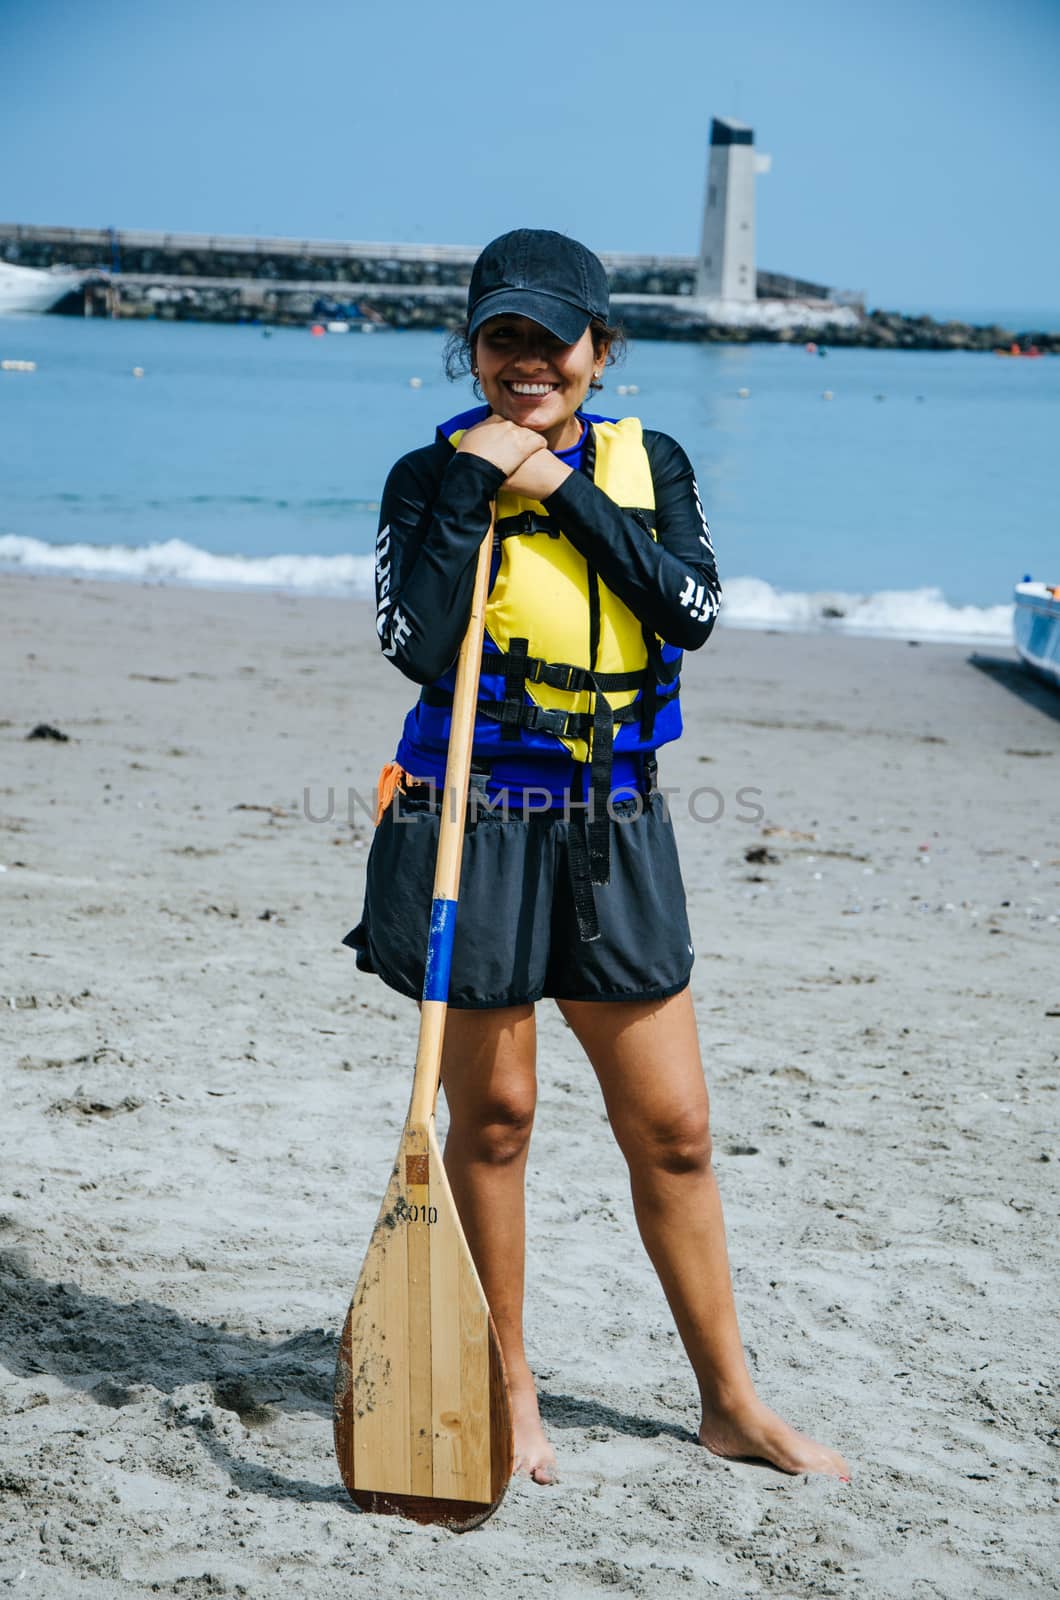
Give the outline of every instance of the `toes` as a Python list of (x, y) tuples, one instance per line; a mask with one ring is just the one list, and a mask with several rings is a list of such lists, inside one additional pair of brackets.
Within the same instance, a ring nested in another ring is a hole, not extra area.
[(513, 1468), (513, 1476), (525, 1476), (532, 1482), (542, 1485), (551, 1485), (560, 1481), (555, 1460), (535, 1461), (528, 1454), (517, 1458)]

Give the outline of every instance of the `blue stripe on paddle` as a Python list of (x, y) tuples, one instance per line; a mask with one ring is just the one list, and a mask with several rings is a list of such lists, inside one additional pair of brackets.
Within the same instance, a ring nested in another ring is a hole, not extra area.
[(428, 941), (422, 999), (433, 1001), (448, 1001), (453, 944), (455, 934), (457, 901), (439, 897), (433, 900)]

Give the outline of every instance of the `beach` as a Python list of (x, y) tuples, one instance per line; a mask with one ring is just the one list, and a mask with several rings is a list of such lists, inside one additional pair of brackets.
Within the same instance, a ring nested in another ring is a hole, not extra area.
[(365, 601), (16, 574), (0, 579), (0, 901), (2, 908), (0, 1211), (0, 1588), (22, 1597), (235, 1596), (640, 1595), (936, 1597), (987, 1600), (1052, 1593), (1057, 1565), (1049, 1291), (1055, 1284), (1056, 1092), (1060, 1037), (1060, 698), (1024, 675), (1008, 647), (724, 629), (685, 664), (685, 737), (659, 756), (678, 832), (697, 958), (692, 976), (741, 1326), (759, 1393), (784, 1417), (846, 1454), (853, 1482), (798, 1478), (710, 1456), (698, 1446), (695, 1384), (633, 1220), (626, 1177), (592, 1072), (553, 1005), (538, 1007), (540, 1101), (528, 1173), (527, 1341), (562, 1482), (544, 1488), (516, 1478), (495, 1517), (466, 1536), (354, 1511), (332, 1458), (331, 1391), (337, 1337), (391, 1168), (411, 1083), (417, 1008), (357, 969), (341, 938), (358, 920), (372, 822), (364, 809), (415, 690), (382, 659)]

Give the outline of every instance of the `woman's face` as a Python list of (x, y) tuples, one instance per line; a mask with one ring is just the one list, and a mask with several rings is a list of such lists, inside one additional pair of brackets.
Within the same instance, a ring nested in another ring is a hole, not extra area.
[(483, 393), (493, 412), (533, 431), (558, 435), (585, 398), (592, 378), (607, 352), (596, 353), (589, 327), (575, 344), (565, 345), (541, 325), (523, 316), (503, 315), (487, 320), (476, 337), (473, 359)]

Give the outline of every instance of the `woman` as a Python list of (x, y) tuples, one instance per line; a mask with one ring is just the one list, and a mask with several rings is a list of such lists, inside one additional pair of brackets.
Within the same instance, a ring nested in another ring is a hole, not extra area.
[(541, 1484), (557, 1480), (556, 1457), (544, 1433), (523, 1344), (524, 1176), (535, 1105), (535, 1002), (553, 997), (597, 1072), (610, 1123), (628, 1163), (635, 1214), (697, 1379), (703, 1407), (699, 1441), (719, 1456), (765, 1459), (788, 1473), (849, 1474), (842, 1457), (793, 1430), (758, 1399), (745, 1363), (732, 1296), (719, 1195), (711, 1167), (708, 1103), (688, 982), (693, 956), (672, 829), (655, 777), (655, 749), (680, 734), (680, 650), (702, 646), (714, 625), (719, 595), (714, 559), (691, 465), (676, 442), (629, 419), (612, 423), (580, 409), (614, 352), (606, 276), (599, 260), (576, 241), (544, 230), (516, 230), (487, 245), (471, 276), (468, 326), (458, 340), (485, 404), (440, 426), (434, 443), (399, 460), (385, 488), (377, 553), (378, 629), (384, 654), (422, 688), (392, 763), (370, 858), (363, 920), (348, 937), (360, 965), (408, 996), (420, 996), (456, 655), (467, 622), (476, 557), (496, 500), (496, 527), (472, 775), (442, 1076), (450, 1116), (445, 1165), (504, 1353), (514, 1413), (517, 1468)]

